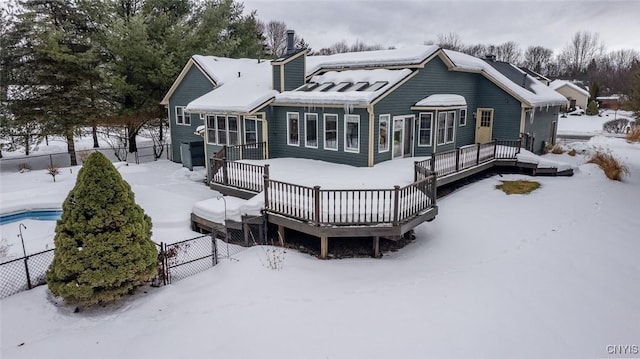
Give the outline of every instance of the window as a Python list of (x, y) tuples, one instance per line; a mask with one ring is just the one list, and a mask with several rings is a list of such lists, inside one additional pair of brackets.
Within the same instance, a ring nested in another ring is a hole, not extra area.
[(205, 114), (201, 113), (199, 115), (200, 120), (203, 121), (205, 120)]
[(216, 116), (216, 122), (217, 136), (218, 144), (221, 145), (226, 145), (227, 143), (226, 119), (226, 117), (224, 116)]
[(185, 111), (184, 107), (182, 106), (177, 106), (175, 107), (176, 117), (176, 124), (181, 125), (190, 125), (190, 121), (187, 120), (188, 115)]
[(256, 143), (258, 142), (257, 129), (257, 120), (254, 118), (245, 118), (245, 144), (251, 144)]
[(337, 85), (326, 90), (328, 92), (339, 92), (344, 90), (348, 87), (352, 85), (352, 83), (350, 82), (341, 82), (337, 84)]
[(228, 137), (229, 141), (229, 145), (237, 145), (238, 143), (238, 118), (235, 116), (228, 116), (227, 119)]
[(287, 113), (287, 141), (288, 145), (299, 146), (299, 113)]
[(318, 118), (317, 114), (313, 113), (305, 113), (305, 147), (318, 148), (317, 132), (318, 134)]
[(359, 135), (360, 115), (345, 115), (345, 151), (359, 153)]
[(461, 109), (460, 111), (459, 126), (466, 126), (466, 120), (467, 110), (465, 109)]
[(492, 111), (493, 110), (481, 110), (480, 123), (480, 127), (491, 127)]
[(454, 111), (449, 111), (447, 112), (438, 112), (437, 142), (439, 145), (454, 142), (455, 113)]
[(386, 81), (378, 81), (376, 82), (364, 90), (365, 91), (371, 92), (380, 90), (380, 89), (388, 84), (388, 82)]
[(337, 133), (338, 119), (338, 115), (332, 114), (324, 114), (324, 149), (333, 150), (338, 150)]
[(433, 113), (420, 113), (418, 126), (419, 128), (419, 133), (418, 146), (431, 146), (432, 142)]
[(455, 117), (455, 112), (450, 110), (447, 114), (446, 127), (447, 127), (446, 136), (446, 141), (447, 143), (454, 142), (454, 137)]
[(379, 131), (378, 152), (385, 152), (389, 151), (389, 129), (390, 115), (379, 115)]
[(216, 138), (216, 133), (215, 116), (206, 116), (207, 124), (206, 122), (207, 134), (207, 142), (211, 144), (215, 144), (217, 143)]

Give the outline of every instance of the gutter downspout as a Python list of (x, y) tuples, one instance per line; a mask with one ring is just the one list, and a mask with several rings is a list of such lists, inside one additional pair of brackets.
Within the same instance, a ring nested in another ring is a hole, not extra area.
[(374, 137), (375, 132), (374, 129), (375, 121), (373, 105), (368, 105), (367, 110), (369, 114), (369, 133), (368, 156), (368, 167), (374, 167)]

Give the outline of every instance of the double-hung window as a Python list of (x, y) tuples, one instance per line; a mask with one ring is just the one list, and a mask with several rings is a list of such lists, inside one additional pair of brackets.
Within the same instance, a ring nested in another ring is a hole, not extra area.
[(252, 144), (257, 143), (258, 139), (257, 132), (257, 119), (253, 118), (245, 118), (245, 144)]
[(209, 115), (205, 117), (207, 122), (206, 124), (207, 128), (207, 142), (211, 144), (217, 144), (216, 127), (215, 120), (215, 116), (211, 115)]
[(287, 145), (299, 146), (299, 139), (300, 135), (299, 126), (299, 114), (290, 112), (287, 115)]
[(176, 124), (181, 125), (190, 125), (190, 116), (186, 111), (184, 106), (176, 106), (175, 108)]
[(315, 113), (305, 113), (305, 147), (318, 148), (318, 115)]
[(385, 152), (389, 151), (389, 131), (390, 115), (379, 115), (379, 129), (378, 152)]
[(433, 117), (433, 113), (420, 113), (418, 126), (419, 128), (419, 133), (418, 146), (432, 146), (432, 139)]
[(224, 116), (216, 116), (216, 122), (217, 136), (218, 144), (221, 145), (226, 145), (228, 144), (227, 139), (227, 134), (226, 117)]
[(238, 143), (238, 118), (235, 116), (227, 116), (228, 138), (229, 142), (228, 140), (229, 145), (237, 145)]
[(450, 111), (444, 112), (438, 112), (438, 118), (437, 141), (438, 145), (446, 144), (454, 142), (455, 115), (455, 111)]
[(360, 139), (360, 115), (345, 115), (345, 133), (344, 144), (345, 142), (344, 150), (348, 152), (352, 152), (359, 153)]
[(331, 150), (338, 150), (337, 132), (338, 124), (338, 115), (334, 114), (324, 114), (324, 149)]

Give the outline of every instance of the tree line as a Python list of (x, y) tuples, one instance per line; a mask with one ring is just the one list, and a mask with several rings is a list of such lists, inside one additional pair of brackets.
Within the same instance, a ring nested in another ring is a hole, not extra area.
[[(192, 54), (230, 57), (277, 58), (286, 52), (288, 26), (282, 21), (260, 22), (255, 11), (246, 13), (242, 3), (229, 0), (10, 0), (0, 14), (0, 137), (20, 138), (28, 152), (30, 142), (48, 135), (57, 135), (66, 138), (72, 164), (76, 163), (73, 139), (80, 129), (91, 128), (94, 146), (98, 146), (98, 129), (105, 126), (121, 129), (121, 144), (133, 152), (137, 150), (136, 136), (142, 132), (153, 133), (157, 141), (162, 142), (167, 125), (166, 110), (158, 104)], [(606, 93), (622, 93), (639, 102), (638, 95), (634, 96), (634, 78), (638, 78), (640, 56), (636, 50), (606, 51), (597, 34), (578, 31), (560, 54), (541, 46), (530, 46), (524, 51), (513, 41), (497, 45), (464, 45), (457, 34), (438, 34), (437, 44), (441, 47), (464, 52), (480, 57), (493, 53), (497, 59), (524, 66), (549, 77), (582, 80)], [(380, 50), (384, 46), (357, 41), (350, 45), (345, 40), (315, 51), (296, 33), (295, 44), (297, 49), (306, 48), (311, 54), (322, 55), (355, 51)]]

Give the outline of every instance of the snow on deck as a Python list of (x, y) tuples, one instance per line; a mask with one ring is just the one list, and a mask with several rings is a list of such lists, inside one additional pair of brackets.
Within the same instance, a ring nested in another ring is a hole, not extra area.
[(210, 92), (190, 102), (187, 106), (187, 111), (201, 113), (248, 113), (260, 105), (272, 99), (278, 92), (272, 89), (271, 64), (267, 61), (259, 61), (255, 59), (232, 59), (219, 57), (194, 55), (194, 60), (216, 81), (217, 87)]

